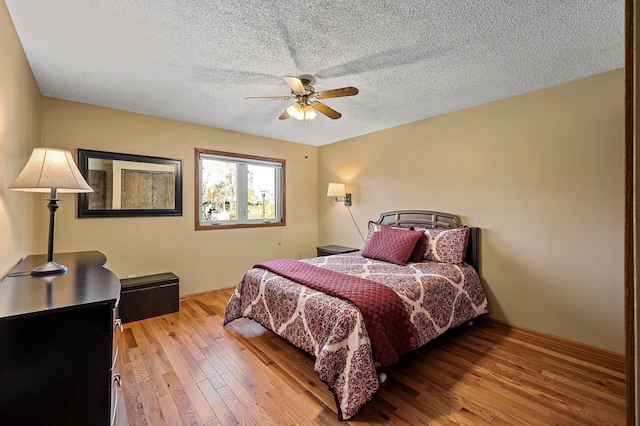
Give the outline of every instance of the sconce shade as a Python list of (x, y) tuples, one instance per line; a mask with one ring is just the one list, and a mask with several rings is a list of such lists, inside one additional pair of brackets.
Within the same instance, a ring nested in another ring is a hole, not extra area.
[(346, 189), (345, 184), (341, 183), (329, 183), (328, 186), (327, 197), (335, 197), (335, 201), (340, 201), (344, 202), (344, 205), (348, 207), (351, 206), (351, 194), (346, 193)]
[(343, 197), (346, 195), (346, 191), (345, 184), (341, 183), (329, 183), (328, 186), (327, 196), (330, 197)]
[(69, 193), (92, 192), (93, 190), (87, 183), (78, 169), (69, 151), (51, 148), (34, 148), (30, 158), (21, 172), (8, 189), (17, 191), (49, 193), (53, 188), (62, 193)]

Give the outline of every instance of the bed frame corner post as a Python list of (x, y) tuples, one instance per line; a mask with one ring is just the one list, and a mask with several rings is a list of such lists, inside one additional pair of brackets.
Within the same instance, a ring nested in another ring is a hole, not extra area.
[(480, 228), (476, 227), (469, 227), (469, 237), (467, 249), (466, 257), (465, 261), (473, 267), (480, 275)]

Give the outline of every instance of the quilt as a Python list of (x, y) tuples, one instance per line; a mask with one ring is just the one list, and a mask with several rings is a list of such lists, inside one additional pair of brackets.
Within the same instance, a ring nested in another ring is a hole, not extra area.
[[(225, 325), (241, 316), (254, 320), (316, 358), (313, 370), (334, 394), (340, 419), (346, 420), (358, 413), (375, 394), (380, 385), (378, 370), (381, 364), (374, 350), (361, 311), (350, 302), (307, 287), (262, 268), (253, 268), (247, 272), (229, 300), (225, 314)], [(409, 317), (415, 328), (419, 346), (424, 345), (446, 331), (488, 312), (487, 300), (477, 272), (467, 264), (450, 264), (428, 261), (402, 266), (365, 258), (358, 252), (301, 260), (321, 268), (377, 282), (391, 288), (400, 298)]]

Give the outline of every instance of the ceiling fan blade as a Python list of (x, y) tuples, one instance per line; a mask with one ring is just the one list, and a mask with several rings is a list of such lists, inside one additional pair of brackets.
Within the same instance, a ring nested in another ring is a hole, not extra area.
[(301, 80), (295, 77), (289, 76), (285, 76), (284, 78), (287, 83), (290, 87), (295, 93), (304, 95), (306, 92), (306, 90)]
[(280, 96), (278, 97), (246, 97), (244, 98), (245, 100), (250, 99), (269, 100), (287, 100), (291, 99), (291, 96)]
[(345, 87), (343, 88), (335, 89), (317, 92), (316, 94), (316, 98), (323, 99), (340, 97), (353, 96), (359, 93), (358, 89), (354, 87)]
[(286, 108), (280, 116), (279, 115), (279, 120), (283, 120), (287, 119), (291, 117), (287, 111)]
[(332, 119), (339, 119), (342, 115), (342, 114), (335, 110), (320, 102), (313, 102), (311, 103), (312, 107), (321, 113)]

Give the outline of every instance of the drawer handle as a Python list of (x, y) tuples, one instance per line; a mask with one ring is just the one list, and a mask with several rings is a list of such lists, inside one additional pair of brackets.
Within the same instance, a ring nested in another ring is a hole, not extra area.
[(115, 373), (113, 377), (113, 381), (117, 383), (119, 387), (122, 387), (121, 378), (119, 373)]
[(115, 323), (117, 327), (118, 327), (121, 332), (123, 331), (123, 327), (122, 320), (119, 318), (115, 320)]

